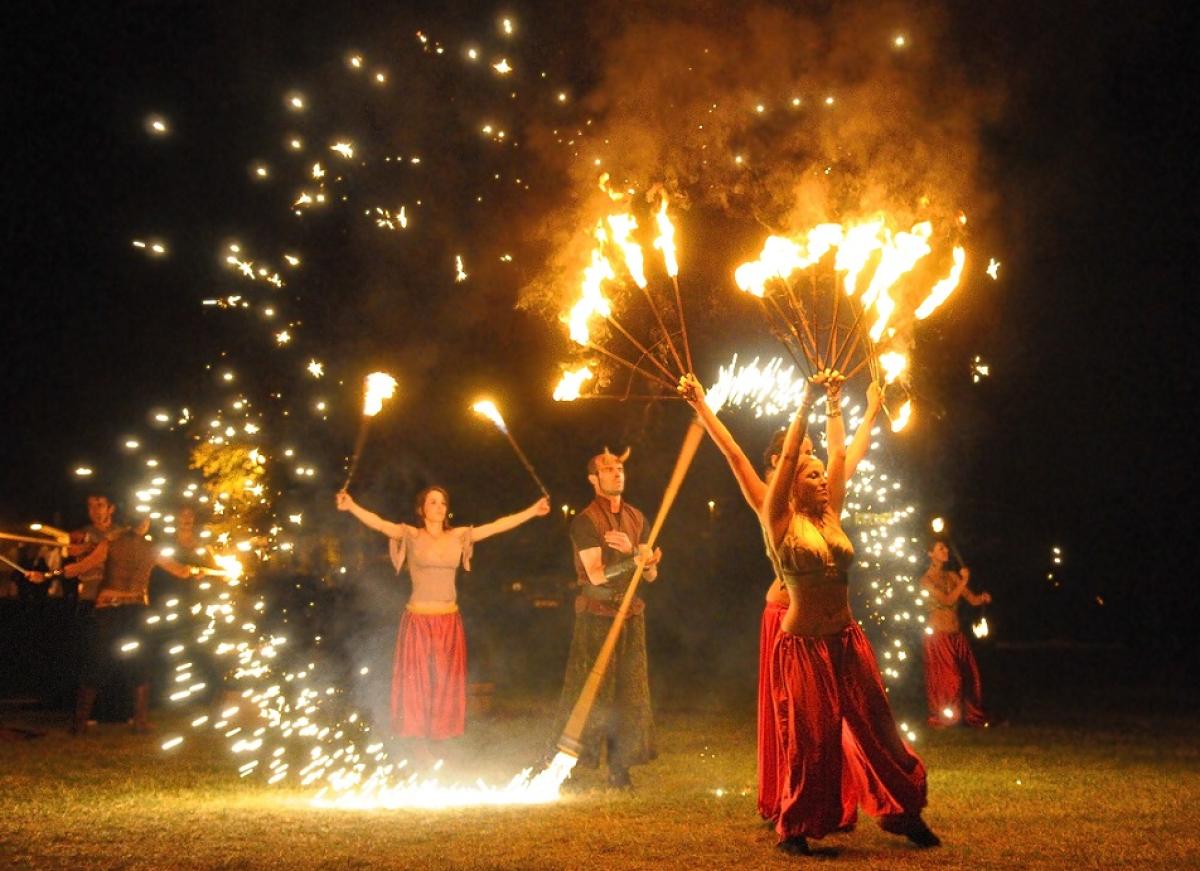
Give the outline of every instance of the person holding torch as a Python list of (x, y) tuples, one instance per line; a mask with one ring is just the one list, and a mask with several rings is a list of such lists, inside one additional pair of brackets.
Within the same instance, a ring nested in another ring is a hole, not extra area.
[(476, 527), (450, 527), (449, 493), (442, 487), (430, 486), (418, 493), (415, 508), (420, 526), (386, 520), (357, 504), (345, 489), (336, 494), (337, 509), (348, 512), (366, 526), (389, 537), (389, 552), (397, 574), (407, 560), (413, 590), (401, 619), (395, 652), (391, 696), (391, 729), (396, 736), (416, 739), (422, 762), (434, 761), (428, 741), (440, 741), (460, 736), (465, 730), (466, 694), (466, 642), (457, 602), (456, 573), (459, 564), (468, 572), (474, 545), (492, 536), (509, 531), (534, 518), (550, 513), (549, 498), (543, 497), (524, 510)]
[(782, 851), (808, 854), (807, 838), (821, 838), (844, 825), (849, 811), (860, 804), (887, 832), (902, 835), (920, 847), (934, 847), (941, 842), (920, 817), (926, 802), (926, 776), (923, 764), (902, 739), (891, 711), (874, 654), (849, 605), (848, 573), (855, 552), (840, 523), (846, 487), (846, 444), (839, 399), (843, 378), (836, 372), (821, 372), (813, 381), (826, 389), (828, 471), (819, 459), (800, 453), (810, 405), (807, 396), (789, 426), (775, 474), (768, 483), (761, 516), (777, 566), (788, 591), (789, 603), (773, 652), (770, 679), (780, 757), (780, 807), (776, 827)]
[(961, 631), (957, 611), (959, 599), (966, 599), (973, 607), (991, 603), (990, 593), (977, 594), (969, 589), (970, 571), (960, 564), (959, 572), (945, 570), (950, 557), (950, 548), (946, 539), (937, 538), (929, 549), (930, 566), (920, 582), (929, 599), (930, 616), (924, 640), (925, 681), (930, 726), (937, 728), (952, 726), (961, 721), (972, 727), (987, 727), (988, 721), (983, 708), (981, 680), (977, 664), (966, 634)]
[[(766, 594), (760, 629), (757, 732), (758, 810), (763, 819), (774, 822), (779, 814), (779, 761), (770, 680), (770, 671), (775, 641), (790, 601), (764, 527), (763, 532), (765, 549), (776, 575)], [(763, 474), (760, 479), (753, 465), (728, 429), (707, 404), (703, 387), (695, 375), (689, 373), (680, 380), (679, 393), (695, 410), (699, 421), (727, 461), (746, 503), (757, 515), (761, 514), (767, 486), (777, 467), (785, 435), (783, 430), (776, 431), (763, 455)], [(867, 408), (855, 436), (846, 450), (845, 477), (848, 482), (870, 447), (871, 430), (882, 403), (882, 389), (872, 380), (867, 391)], [(811, 439), (805, 434), (800, 447), (801, 456), (810, 456), (814, 453)], [(856, 807), (850, 805), (841, 826), (850, 826), (856, 817)]]

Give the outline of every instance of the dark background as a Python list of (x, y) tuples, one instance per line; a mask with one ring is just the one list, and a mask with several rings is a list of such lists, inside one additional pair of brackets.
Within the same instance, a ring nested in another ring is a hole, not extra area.
[[(652, 513), (687, 420), (678, 406), (555, 405), (547, 398), (563, 348), (558, 328), (514, 307), (522, 278), (476, 269), (466, 290), (421, 285), (435, 255), (414, 246), (362, 262), (360, 242), (334, 224), (315, 221), (282, 232), (276, 192), (244, 183), (248, 161), (279, 148), (279, 94), (295, 85), (315, 97), (351, 47), (387, 60), (410, 114), (391, 131), (399, 153), (418, 149), (459, 185), (425, 194), (446, 199), (431, 228), (451, 251), (470, 240), (490, 263), (501, 245), (483, 227), (497, 217), (468, 209), (478, 178), (454, 167), (464, 143), (428, 139), (475, 98), (440, 79), (422, 93), (403, 91), (407, 46), (419, 26), (447, 36), (485, 29), (490, 17), (462, 4), (239, 4), (126, 2), (25, 9), (6, 30), (7, 164), (1, 176), (6, 261), (1, 303), (3, 435), (0, 516), (7, 528), (62, 513), (67, 524), (83, 522), (82, 489), (71, 470), (85, 460), (103, 469), (124, 434), (144, 431), (148, 409), (202, 395), (221, 352), (268, 379), (277, 363), (253, 328), (200, 308), (200, 299), (235, 288), (212, 255), (233, 235), (262, 250), (296, 241), (315, 264), (304, 290), (312, 348), (332, 366), (324, 395), (346, 401), (316, 439), (337, 457), (352, 444), (357, 400), (352, 380), (376, 362), (401, 374), (406, 403), (378, 420), (365, 459), (358, 497), (387, 516), (406, 517), (413, 492), (432, 479), (450, 485), (458, 516), (474, 522), (518, 509), (535, 495), (501, 439), (462, 410), (479, 389), (493, 392), (553, 492), (556, 506), (586, 502), (583, 459), (601, 445), (637, 444), (630, 466), (630, 499)], [(993, 590), (1002, 637), (1119, 643), (1161, 675), (1181, 678), (1196, 661), (1191, 437), (1185, 425), (1194, 404), (1194, 102), (1186, 94), (1191, 23), (1168, 3), (949, 3), (957, 59), (984, 76), (1002, 75), (1010, 92), (1002, 116), (984, 131), (983, 174), (996, 199), (983, 232), (1002, 262), (1001, 280), (947, 310), (918, 337), (931, 413), (889, 449), (923, 515), (948, 515), (981, 587)], [(691, 581), (656, 593), (681, 650), (712, 650), (719, 616), (749, 638), (768, 574), (754, 526), (716, 452), (705, 444), (663, 541)], [(526, 48), (582, 92), (593, 74), (587, 16), (526, 3), (514, 8)], [(471, 584), (511, 581), (513, 560), (532, 578), (562, 574), (568, 554), (564, 536), (548, 549), (545, 530), (526, 528), (483, 558)], [(326, 502), (340, 480), (335, 467), (305, 497), (332, 530), (348, 531)], [(151, 262), (130, 247), (132, 237), (166, 237), (172, 256)], [(730, 424), (756, 456), (768, 429), (746, 417)], [(171, 118), (173, 136), (152, 142), (141, 126), (150, 110)], [(977, 353), (992, 366), (991, 378), (972, 385), (966, 362)], [(1045, 582), (1053, 545), (1066, 551), (1058, 588)], [(535, 271), (540, 249), (529, 244), (517, 260)], [(702, 216), (695, 216), (683, 238), (705, 239)], [(709, 372), (738, 346), (711, 349)], [(546, 205), (558, 192), (543, 188), (524, 202)], [(352, 123), (387, 126), (395, 120), (355, 116)], [(708, 521), (707, 499), (718, 501), (717, 522)], [(730, 263), (716, 240), (709, 257)]]

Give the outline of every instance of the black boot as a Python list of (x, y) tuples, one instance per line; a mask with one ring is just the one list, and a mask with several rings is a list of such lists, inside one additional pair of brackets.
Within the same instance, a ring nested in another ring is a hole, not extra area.
[(923, 848), (939, 847), (942, 843), (938, 837), (919, 816), (896, 816), (882, 818), (879, 825), (884, 831), (905, 837), (916, 846)]
[(73, 736), (82, 736), (86, 732), (92, 709), (97, 696), (97, 689), (88, 687), (80, 687), (77, 692), (75, 708), (70, 731)]
[(132, 731), (136, 734), (145, 734), (152, 733), (155, 729), (154, 725), (149, 721), (150, 689), (149, 684), (142, 684), (135, 687), (134, 694), (134, 711), (132, 723)]
[(811, 854), (806, 838), (802, 836), (791, 837), (779, 842), (777, 846), (780, 851), (793, 855), (802, 855), (806, 856)]

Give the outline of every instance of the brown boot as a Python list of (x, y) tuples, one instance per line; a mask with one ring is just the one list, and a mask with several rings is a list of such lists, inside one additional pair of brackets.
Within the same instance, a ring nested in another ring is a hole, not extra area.
[(155, 731), (155, 726), (149, 720), (150, 684), (141, 684), (134, 688), (134, 712), (132, 724), (132, 731), (136, 734), (147, 734)]
[(97, 696), (97, 689), (87, 687), (80, 687), (77, 692), (76, 704), (70, 729), (70, 733), (74, 736), (80, 736), (85, 735), (93, 706)]

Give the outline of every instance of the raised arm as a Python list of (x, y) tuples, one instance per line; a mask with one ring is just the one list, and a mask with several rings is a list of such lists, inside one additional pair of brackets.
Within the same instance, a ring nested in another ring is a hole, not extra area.
[(366, 526), (389, 537), (398, 539), (403, 537), (406, 525), (402, 523), (395, 523), (384, 519), (358, 505), (344, 489), (336, 494), (336, 502), (338, 510), (349, 512)]
[(872, 380), (867, 391), (867, 406), (866, 411), (852, 441), (846, 451), (845, 470), (845, 480), (849, 481), (853, 476), (860, 461), (864, 458), (870, 447), (871, 432), (874, 422), (882, 403), (882, 393), (877, 383)]
[(846, 491), (847, 467), (846, 461), (847, 455), (845, 432), (840, 401), (843, 378), (838, 372), (827, 372), (820, 376), (826, 391), (827, 432), (826, 437), (828, 454), (827, 473), (829, 492), (829, 508), (835, 517), (840, 517)]
[(695, 411), (701, 424), (724, 456), (747, 503), (756, 512), (761, 511), (766, 491), (766, 485), (729, 431), (706, 403), (703, 388), (697, 378), (689, 373), (680, 379), (679, 392)]
[(772, 545), (777, 547), (786, 534), (789, 519), (788, 500), (799, 459), (801, 448), (806, 432), (807, 420), (814, 390), (808, 389), (795, 414), (785, 436), (776, 470), (767, 486), (760, 514), (761, 521), (769, 531)]
[(549, 499), (544, 497), (537, 502), (520, 512), (505, 516), (486, 524), (474, 527), (472, 534), (473, 540), (477, 542), (498, 534), (509, 531), (535, 517), (547, 515), (550, 511)]

